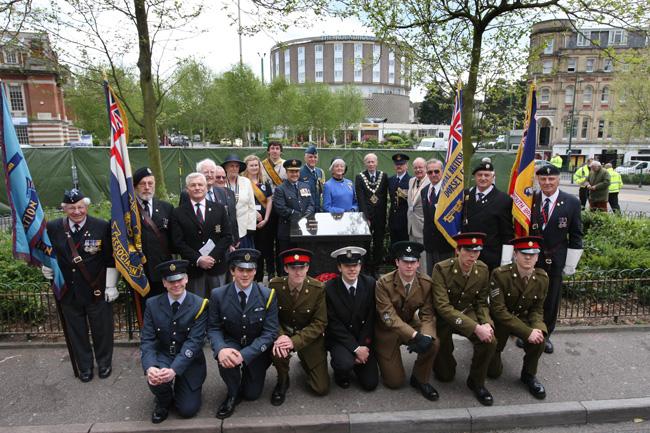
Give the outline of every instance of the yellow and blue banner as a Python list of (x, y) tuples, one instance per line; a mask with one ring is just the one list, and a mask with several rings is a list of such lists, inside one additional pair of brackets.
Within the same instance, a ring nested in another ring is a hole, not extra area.
[(104, 82), (110, 125), (110, 168), (111, 222), (112, 244), (116, 267), (121, 274), (133, 289), (143, 297), (149, 292), (150, 286), (144, 271), (144, 264), (147, 260), (142, 251), (141, 230), (141, 220), (132, 179), (131, 167), (127, 148), (128, 138), (128, 131), (127, 118), (108, 83)]
[(451, 246), (456, 247), (456, 241), (452, 238), (462, 230), (462, 216), (464, 181), (462, 138), (462, 121), (461, 117), (462, 107), (462, 91), (460, 85), (456, 92), (454, 108), (450, 130), (448, 145), (440, 191), (434, 218), (435, 225)]
[(2, 100), (0, 106), (1, 113), (0, 118), (0, 145), (2, 152), (6, 186), (10, 205), (13, 225), (13, 254), (15, 258), (24, 260), (30, 265), (39, 267), (43, 265), (52, 269), (53, 273), (52, 289), (57, 300), (61, 300), (67, 289), (62, 273), (58, 265), (57, 259), (46, 229), (47, 221), (28, 167), (20, 146), (13, 123), (3, 83), (0, 81), (0, 87)]
[(535, 84), (531, 84), (528, 95), (527, 102), (524, 133), (512, 168), (508, 191), (513, 200), (512, 215), (513, 213), (515, 233), (518, 237), (528, 235), (531, 221), (531, 217), (533, 202), (533, 189), (535, 170), (534, 165), (537, 135), (535, 113), (536, 115), (536, 93)]

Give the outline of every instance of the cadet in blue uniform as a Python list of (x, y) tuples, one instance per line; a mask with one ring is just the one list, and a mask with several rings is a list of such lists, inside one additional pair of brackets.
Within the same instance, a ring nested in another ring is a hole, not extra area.
[(395, 154), (392, 157), (394, 163), (396, 174), (388, 179), (388, 191), (391, 205), (388, 218), (388, 226), (390, 234), (390, 242), (393, 244), (399, 241), (405, 241), (409, 240), (407, 215), (408, 207), (408, 193), (410, 176), (407, 171), (409, 157), (404, 154)]
[(315, 212), (321, 212), (321, 199), (323, 191), (323, 185), (325, 181), (324, 171), (316, 166), (318, 159), (318, 153), (317, 148), (313, 145), (311, 145), (306, 148), (304, 157), (305, 163), (300, 170), (300, 180), (308, 184), (309, 185), (314, 205)]
[(155, 269), (160, 276), (167, 292), (148, 299), (141, 336), (141, 361), (150, 389), (155, 396), (155, 407), (151, 418), (153, 423), (159, 423), (167, 419), (169, 408), (173, 402), (179, 414), (184, 417), (193, 417), (200, 410), (202, 385), (206, 377), (206, 364), (203, 348), (206, 333), (208, 300), (186, 291), (188, 279), (187, 272), (188, 262), (184, 260), (172, 260), (159, 264)]
[[(291, 245), (289, 236), (291, 223), (314, 214), (314, 204), (309, 186), (307, 183), (300, 181), (300, 175), (301, 161), (296, 159), (290, 159), (285, 161), (283, 165), (286, 170), (287, 175), (287, 179), (275, 189), (273, 196), (273, 207), (279, 219), (277, 234), (278, 238), (278, 247), (277, 251), (283, 251), (289, 249)], [(277, 270), (279, 271), (284, 267), (278, 262)]]
[[(66, 216), (49, 222), (46, 227), (65, 281), (66, 289), (61, 300), (61, 307), (79, 372), (79, 378), (83, 383), (93, 379), (93, 353), (98, 366), (99, 378), (107, 378), (112, 372), (113, 334), (112, 302), (118, 297), (117, 285), (118, 273), (114, 266), (111, 244), (110, 226), (109, 222), (87, 215), (89, 201), (77, 188), (65, 192), (62, 204)], [(42, 271), (45, 278), (52, 279), (52, 269), (43, 266)], [(89, 336), (89, 324), (92, 335), (93, 346), (91, 347)]]
[(241, 399), (256, 400), (262, 393), (267, 369), (271, 363), (271, 349), (274, 341), (278, 334), (278, 314), (277, 303), (273, 291), (254, 282), (257, 262), (260, 252), (253, 249), (240, 249), (232, 252), (227, 256), (233, 282), (212, 290), (209, 309), (208, 334), (215, 358), (219, 364), (219, 372), (227, 387), (228, 394), (219, 407), (216, 416), (222, 419), (231, 416)]

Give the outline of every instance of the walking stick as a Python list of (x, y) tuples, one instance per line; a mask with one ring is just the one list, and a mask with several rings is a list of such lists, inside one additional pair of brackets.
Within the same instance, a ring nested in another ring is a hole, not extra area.
[(135, 290), (133, 290), (134, 296), (136, 314), (137, 322), (138, 320), (139, 329), (142, 330), (143, 324), (143, 317), (141, 295)]
[(59, 318), (62, 325), (65, 340), (73, 371), (75, 377), (79, 377), (79, 372), (76, 360), (70, 340), (68, 333), (67, 324), (64, 316), (62, 310), (60, 302), (55, 295), (55, 301)]

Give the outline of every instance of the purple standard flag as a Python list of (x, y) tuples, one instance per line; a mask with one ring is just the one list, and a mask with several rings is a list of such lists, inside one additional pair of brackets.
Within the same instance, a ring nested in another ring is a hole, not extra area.
[(46, 229), (47, 222), (27, 165), (17, 138), (5, 93), (4, 85), (0, 82), (0, 87), (2, 98), (0, 122), (1, 135), (0, 144), (2, 151), (5, 179), (9, 202), (11, 209), (13, 225), (13, 254), (15, 258), (25, 260), (28, 264), (39, 267), (43, 265), (52, 269), (54, 278), (52, 283), (52, 287), (57, 300), (61, 299), (67, 289)]

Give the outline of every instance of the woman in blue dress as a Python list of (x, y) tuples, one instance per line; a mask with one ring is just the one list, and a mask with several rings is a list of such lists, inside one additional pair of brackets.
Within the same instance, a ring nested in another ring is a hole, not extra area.
[(323, 210), (327, 212), (333, 213), (354, 212), (358, 211), (358, 207), (354, 185), (352, 181), (343, 177), (347, 169), (346, 164), (341, 158), (335, 158), (330, 167), (331, 178), (324, 184), (323, 193)]

